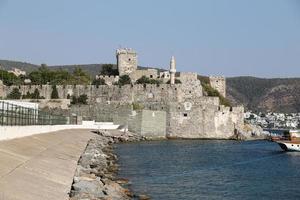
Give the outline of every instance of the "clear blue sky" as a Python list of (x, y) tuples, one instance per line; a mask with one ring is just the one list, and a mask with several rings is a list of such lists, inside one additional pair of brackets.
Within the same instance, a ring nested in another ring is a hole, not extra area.
[(194, 71), (206, 75), (223, 75), (228, 76), (249, 75), (263, 77), (300, 77), (300, 0), (118, 0), (50, 0), (46, 1), (38, 0), (0, 0), (0, 59), (24, 61), (36, 64), (45, 63), (49, 65), (66, 64), (115, 63), (115, 50), (118, 46), (135, 48), (139, 55), (139, 65), (167, 68), (171, 55), (176, 56), (178, 71)]

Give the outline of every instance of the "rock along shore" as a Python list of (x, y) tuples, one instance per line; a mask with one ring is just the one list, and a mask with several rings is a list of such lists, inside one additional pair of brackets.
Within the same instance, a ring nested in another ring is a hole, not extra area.
[[(102, 200), (137, 199), (146, 200), (151, 198), (145, 195), (134, 195), (128, 188), (122, 187), (129, 183), (128, 180), (116, 178), (116, 172), (118, 171), (117, 158), (113, 151), (113, 144), (121, 142), (134, 142), (146, 140), (146, 138), (134, 133), (127, 132), (123, 132), (116, 130), (112, 130), (108, 131), (101, 131), (93, 138), (89, 141), (85, 150), (78, 162), (70, 194), (70, 200)], [(238, 135), (240, 137), (234, 137), (229, 139), (241, 140), (266, 139), (265, 134), (261, 134), (262, 130), (250, 127), (248, 132), (244, 131)]]
[(117, 170), (118, 172), (117, 157), (113, 152), (113, 144), (121, 142), (133, 142), (145, 140), (145, 138), (129, 132), (126, 133), (118, 131), (102, 131), (87, 143), (88, 144), (78, 163), (76, 172), (75, 173), (72, 188), (70, 194), (70, 200), (102, 200), (133, 199), (133, 198), (140, 199), (150, 199), (144, 195), (136, 196), (129, 190), (123, 187), (122, 185), (126, 185), (128, 181), (124, 179), (117, 179), (116, 174)]

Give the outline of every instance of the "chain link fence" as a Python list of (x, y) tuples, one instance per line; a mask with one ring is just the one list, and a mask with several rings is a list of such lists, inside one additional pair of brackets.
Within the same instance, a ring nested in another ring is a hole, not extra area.
[(58, 115), (54, 115), (41, 111), (37, 109), (29, 108), (17, 105), (7, 102), (0, 101), (0, 126), (19, 126), (40, 125), (59, 125), (68, 124), (68, 118), (63, 116)]

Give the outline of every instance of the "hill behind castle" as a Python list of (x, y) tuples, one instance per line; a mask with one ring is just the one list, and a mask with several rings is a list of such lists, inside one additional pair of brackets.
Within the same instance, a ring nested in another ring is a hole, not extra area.
[[(63, 69), (68, 71), (71, 72), (77, 67), (79, 67), (85, 70), (89, 75), (93, 77), (101, 71), (104, 64), (105, 63), (101, 64), (91, 64), (67, 65), (63, 65), (47, 66), (51, 69), (55, 69), (53, 70), (59, 69)], [(5, 69), (6, 70), (10, 70), (14, 68), (17, 68), (27, 72), (28, 73), (32, 72), (32, 71), (36, 70), (41, 66), (39, 65), (24, 62), (14, 61), (4, 60), (0, 60), (0, 66)], [(140, 66), (137, 68), (142, 69), (146, 69), (146, 67), (142, 67)], [(118, 67), (116, 65), (112, 65), (116, 68)]]
[(227, 97), (235, 104), (242, 104), (249, 109), (256, 111), (260, 111), (283, 112), (287, 113), (294, 112), (300, 112), (300, 78), (276, 78), (270, 79), (251, 77), (234, 77), (227, 79)]

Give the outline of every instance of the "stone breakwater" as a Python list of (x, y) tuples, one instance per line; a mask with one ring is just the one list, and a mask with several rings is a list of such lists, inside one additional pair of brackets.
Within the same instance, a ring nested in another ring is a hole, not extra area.
[(121, 142), (132, 142), (144, 140), (146, 139), (142, 137), (131, 133), (125, 133), (118, 131), (102, 131), (89, 141), (84, 153), (81, 156), (78, 163), (76, 172), (75, 173), (72, 188), (70, 194), (70, 200), (86, 200), (90, 199), (97, 200), (105, 200), (130, 199), (134, 198), (139, 199), (148, 199), (148, 197), (144, 195), (136, 196), (129, 190), (123, 187), (128, 181), (124, 179), (117, 179), (116, 174), (117, 170), (118, 172), (117, 157), (113, 152), (113, 144)]

